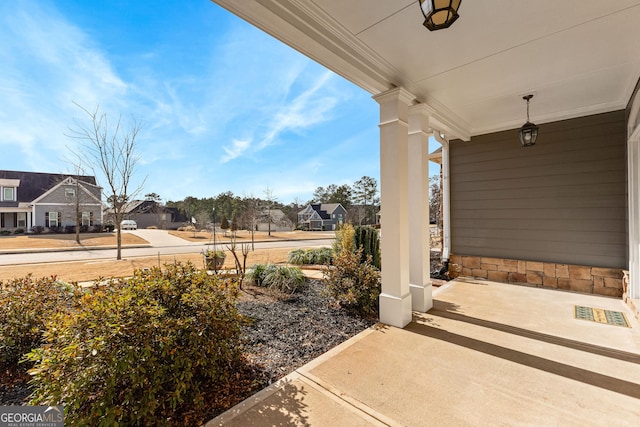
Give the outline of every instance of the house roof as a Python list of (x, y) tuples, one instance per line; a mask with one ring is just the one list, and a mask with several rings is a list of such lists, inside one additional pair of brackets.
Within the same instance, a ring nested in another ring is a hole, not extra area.
[(330, 219), (332, 215), (338, 207), (342, 207), (341, 203), (330, 203), (328, 204), (311, 204), (309, 205), (299, 212), (299, 214), (306, 214), (310, 212), (310, 208), (318, 213), (319, 216), (323, 219)]
[(534, 93), (530, 110), (532, 122), (538, 124), (624, 109), (628, 103), (640, 75), (640, 0), (595, 1), (575, 0), (514, 1), (510, 0), (462, 1), (459, 12), (460, 18), (448, 29), (431, 32), (422, 25), (424, 18), (416, 0), (243, 0), (212, 0), (374, 95), (396, 87), (403, 87), (432, 110), (428, 125), (453, 137), (468, 140), (471, 136), (520, 127), (526, 120), (526, 106), (522, 95)]
[(260, 215), (259, 220), (266, 220), (269, 215), (273, 221), (281, 221), (290, 222), (290, 221), (281, 209), (271, 209), (269, 210), (263, 210)]
[[(75, 178), (74, 174), (59, 174), (32, 172), (0, 170), (0, 179), (4, 179), (19, 180), (20, 182), (17, 193), (17, 202), (29, 203), (36, 199), (60, 182), (69, 177)], [(79, 180), (95, 186), (96, 182), (95, 177), (91, 176), (78, 176)]]
[[(139, 213), (144, 213), (149, 209), (145, 205), (151, 204), (156, 202), (144, 200), (133, 200), (126, 203), (122, 206), (122, 213), (126, 214)], [(105, 212), (112, 212), (112, 208), (108, 207), (105, 210)]]

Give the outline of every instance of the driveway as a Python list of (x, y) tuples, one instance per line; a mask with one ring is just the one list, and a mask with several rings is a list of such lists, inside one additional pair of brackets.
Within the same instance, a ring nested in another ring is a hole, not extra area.
[[(194, 245), (194, 243), (170, 234), (165, 230), (143, 229), (124, 231), (133, 234), (148, 241), (152, 247), (165, 247), (188, 246)], [(196, 242), (195, 245), (202, 245), (202, 243)]]

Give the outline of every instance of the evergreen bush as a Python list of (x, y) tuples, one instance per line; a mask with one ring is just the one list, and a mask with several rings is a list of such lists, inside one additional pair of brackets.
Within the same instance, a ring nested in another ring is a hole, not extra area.
[(355, 248), (362, 248), (362, 252), (361, 261), (364, 261), (367, 257), (371, 257), (371, 264), (380, 269), (381, 267), (380, 241), (378, 232), (374, 227), (368, 226), (356, 226), (354, 230)]

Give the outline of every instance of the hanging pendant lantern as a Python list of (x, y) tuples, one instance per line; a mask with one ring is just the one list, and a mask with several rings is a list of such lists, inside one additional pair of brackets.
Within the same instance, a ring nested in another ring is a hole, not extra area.
[(461, 0), (419, 0), (419, 4), (422, 12), (425, 18), (423, 25), (431, 31), (433, 31), (450, 27), (459, 17), (458, 12)]
[(534, 96), (531, 94), (523, 97), (523, 98), (527, 103), (527, 122), (520, 128), (519, 133), (519, 138), (521, 143), (523, 147), (526, 147), (535, 145), (538, 134), (539, 127), (529, 121), (529, 105), (530, 99)]

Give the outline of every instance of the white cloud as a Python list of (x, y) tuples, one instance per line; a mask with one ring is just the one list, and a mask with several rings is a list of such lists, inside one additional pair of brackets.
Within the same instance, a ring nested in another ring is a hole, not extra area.
[(225, 163), (238, 157), (242, 155), (251, 145), (251, 141), (247, 140), (232, 140), (232, 147), (223, 147), (224, 151), (225, 151), (226, 155), (222, 157), (221, 162)]
[(0, 9), (0, 50), (3, 56), (3, 65), (0, 69), (0, 115), (3, 119), (3, 129), (0, 135), (0, 144), (12, 147), (12, 155), (4, 158), (12, 168), (56, 172), (65, 169), (63, 158), (68, 152), (66, 147), (71, 142), (65, 135), (73, 117), (82, 115), (72, 101), (90, 108), (99, 103), (113, 104), (120, 101), (127, 86), (115, 73), (102, 52), (89, 41), (83, 32), (68, 23), (55, 9), (48, 7), (46, 3), (22, 1), (8, 3), (4, 1)]
[(317, 97), (318, 92), (324, 87), (333, 75), (331, 71), (325, 71), (314, 83), (313, 85), (295, 98), (290, 104), (283, 106), (279, 112), (277, 112), (273, 118), (273, 122), (258, 146), (260, 150), (270, 146), (278, 136), (283, 132), (300, 130), (317, 124), (327, 120), (329, 112), (334, 108), (339, 100), (334, 96), (327, 96)]

